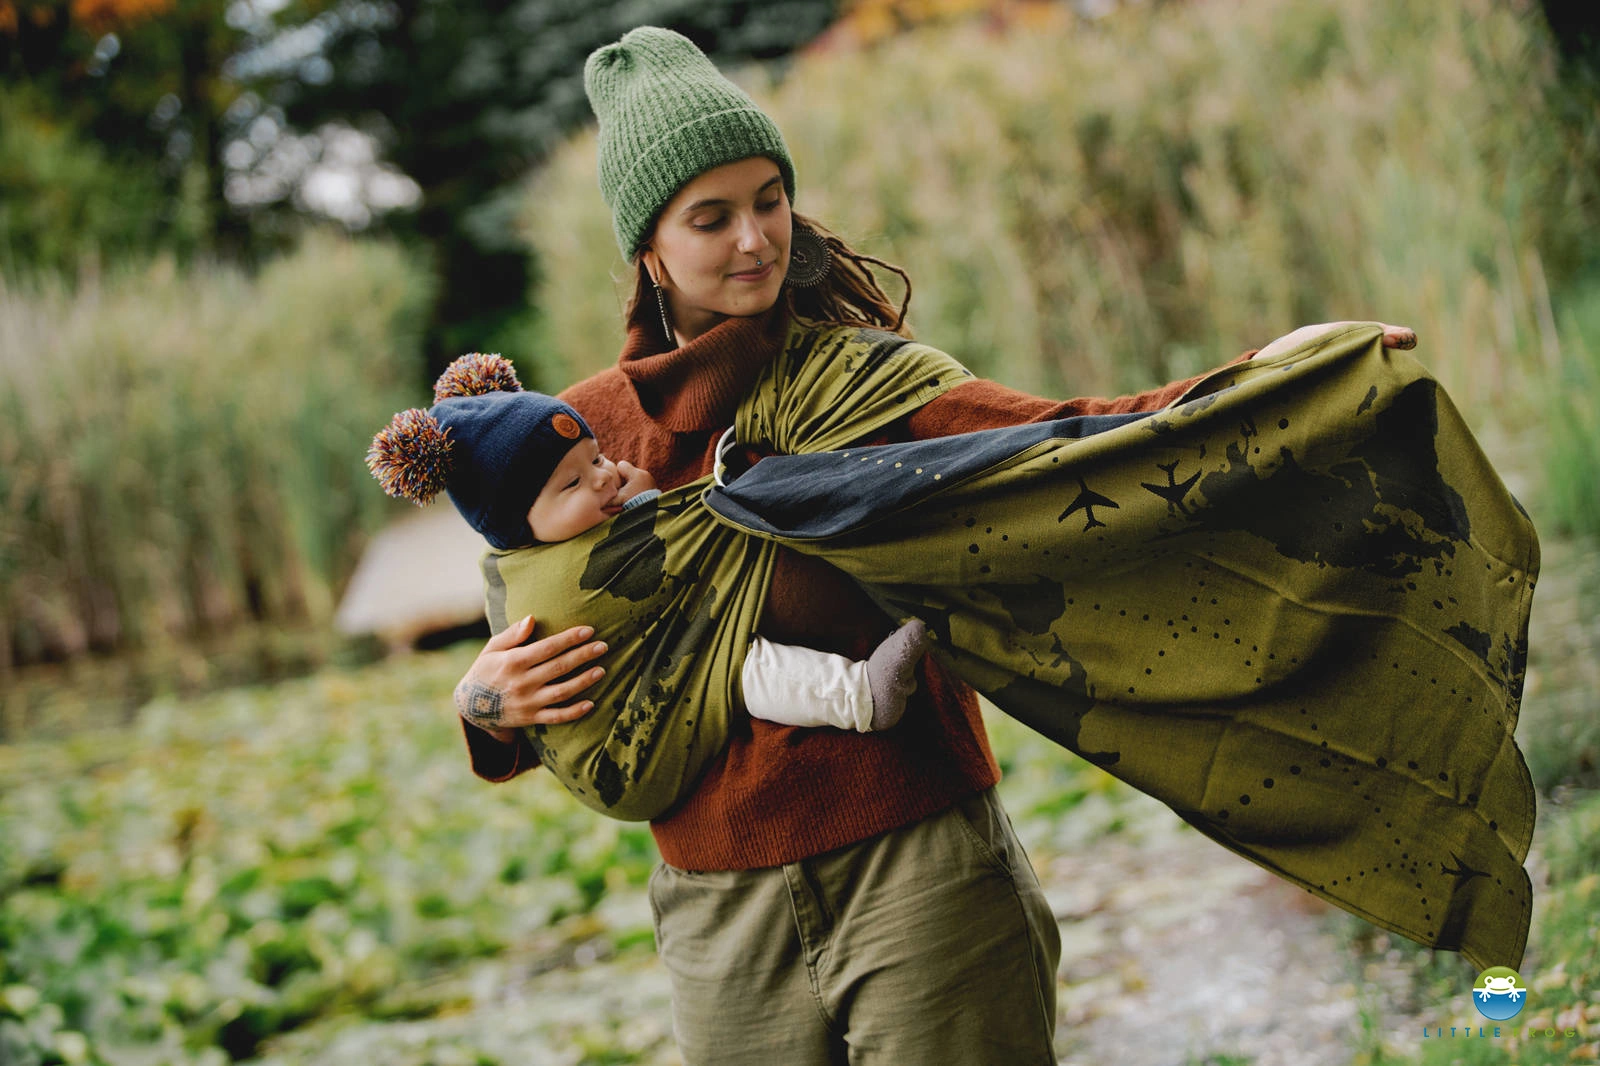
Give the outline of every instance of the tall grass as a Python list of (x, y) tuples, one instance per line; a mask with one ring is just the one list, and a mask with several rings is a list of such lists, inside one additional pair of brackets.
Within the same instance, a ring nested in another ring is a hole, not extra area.
[(1593, 276), (1574, 286), (1574, 297), (1564, 309), (1560, 371), (1551, 379), (1548, 402), (1550, 435), (1545, 509), (1563, 530), (1600, 538), (1600, 269)]
[(16, 664), (205, 636), (247, 621), (324, 621), (363, 537), (387, 512), (361, 461), (371, 434), (395, 409), (411, 404), (420, 363), (419, 332), (428, 297), (421, 273), (392, 247), (319, 238), (251, 278), (229, 269), (184, 274), (165, 262), (72, 290), (56, 281), (0, 285), (0, 675)]
[[(877, 49), (803, 56), (778, 84), (753, 87), (786, 136), (798, 168), (797, 204), (871, 252), (906, 265), (916, 284), (911, 318), (920, 336), (982, 372), (1051, 395), (1112, 392), (1200, 370), (1307, 321), (1348, 318), (1409, 322), (1423, 335), (1423, 353), (1458, 400), (1477, 416), (1509, 401), (1530, 419), (1524, 378), (1553, 366), (1560, 347), (1549, 293), (1576, 270), (1596, 234), (1597, 157), (1548, 115), (1557, 85), (1553, 51), (1535, 11), (1487, 0), (1441, 5), (1430, 0), (1263, 1), (1129, 6), (1104, 19), (998, 34), (976, 28), (912, 34)], [(544, 341), (576, 376), (613, 360), (628, 273), (617, 252), (595, 184), (594, 139), (584, 135), (557, 157), (529, 197), (529, 230), (546, 270), (537, 301), (546, 313)], [(611, 273), (619, 292), (594, 282)]]

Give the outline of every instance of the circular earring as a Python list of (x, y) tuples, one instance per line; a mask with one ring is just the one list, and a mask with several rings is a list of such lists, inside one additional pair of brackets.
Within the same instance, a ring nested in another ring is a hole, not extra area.
[(822, 282), (831, 267), (832, 253), (820, 235), (806, 226), (795, 225), (792, 233), (789, 262), (786, 280), (792, 286), (803, 288), (813, 287)]

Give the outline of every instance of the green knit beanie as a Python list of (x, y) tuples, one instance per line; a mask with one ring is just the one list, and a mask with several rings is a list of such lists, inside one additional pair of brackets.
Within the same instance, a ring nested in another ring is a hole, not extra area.
[(742, 90), (723, 77), (693, 42), (674, 31), (649, 26), (632, 29), (617, 42), (595, 50), (585, 62), (585, 90), (599, 121), (599, 174), (602, 194), (613, 212), (614, 231), (624, 255), (631, 259), (662, 208), (681, 187), (706, 170), (754, 156), (767, 156), (778, 164), (791, 204), (795, 193), (793, 164), (779, 130)]

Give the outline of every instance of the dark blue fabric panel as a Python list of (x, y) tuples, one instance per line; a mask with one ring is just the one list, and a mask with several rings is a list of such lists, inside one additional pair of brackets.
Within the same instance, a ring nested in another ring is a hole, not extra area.
[[(801, 540), (827, 538), (858, 529), (929, 496), (944, 487), (989, 468), (1043, 441), (1080, 439), (1146, 419), (1153, 411), (1124, 414), (1085, 416), (973, 432), (922, 441), (852, 448), (840, 451), (766, 457), (724, 488), (712, 488), (705, 500), (714, 512), (742, 527)], [(865, 466), (873, 466), (873, 477), (863, 477)]]

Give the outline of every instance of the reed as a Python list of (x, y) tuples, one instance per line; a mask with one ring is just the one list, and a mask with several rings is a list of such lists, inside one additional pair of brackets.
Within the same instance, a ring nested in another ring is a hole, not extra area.
[[(1600, 274), (1580, 289), (1566, 308), (1561, 331), (1562, 344), (1557, 373), (1550, 378), (1546, 392), (1547, 427), (1546, 476), (1541, 508), (1562, 531), (1600, 539)], [(1600, 596), (1600, 588), (1585, 589), (1587, 596)]]
[(371, 434), (394, 410), (411, 404), (420, 370), (420, 331), (429, 293), (421, 272), (392, 247), (317, 237), (252, 278), (230, 268), (182, 272), (167, 261), (71, 287), (45, 276), (28, 283), (0, 282), (0, 673), (17, 665), (204, 637), (246, 622), (325, 622), (365, 535), (390, 512), (362, 463)]

